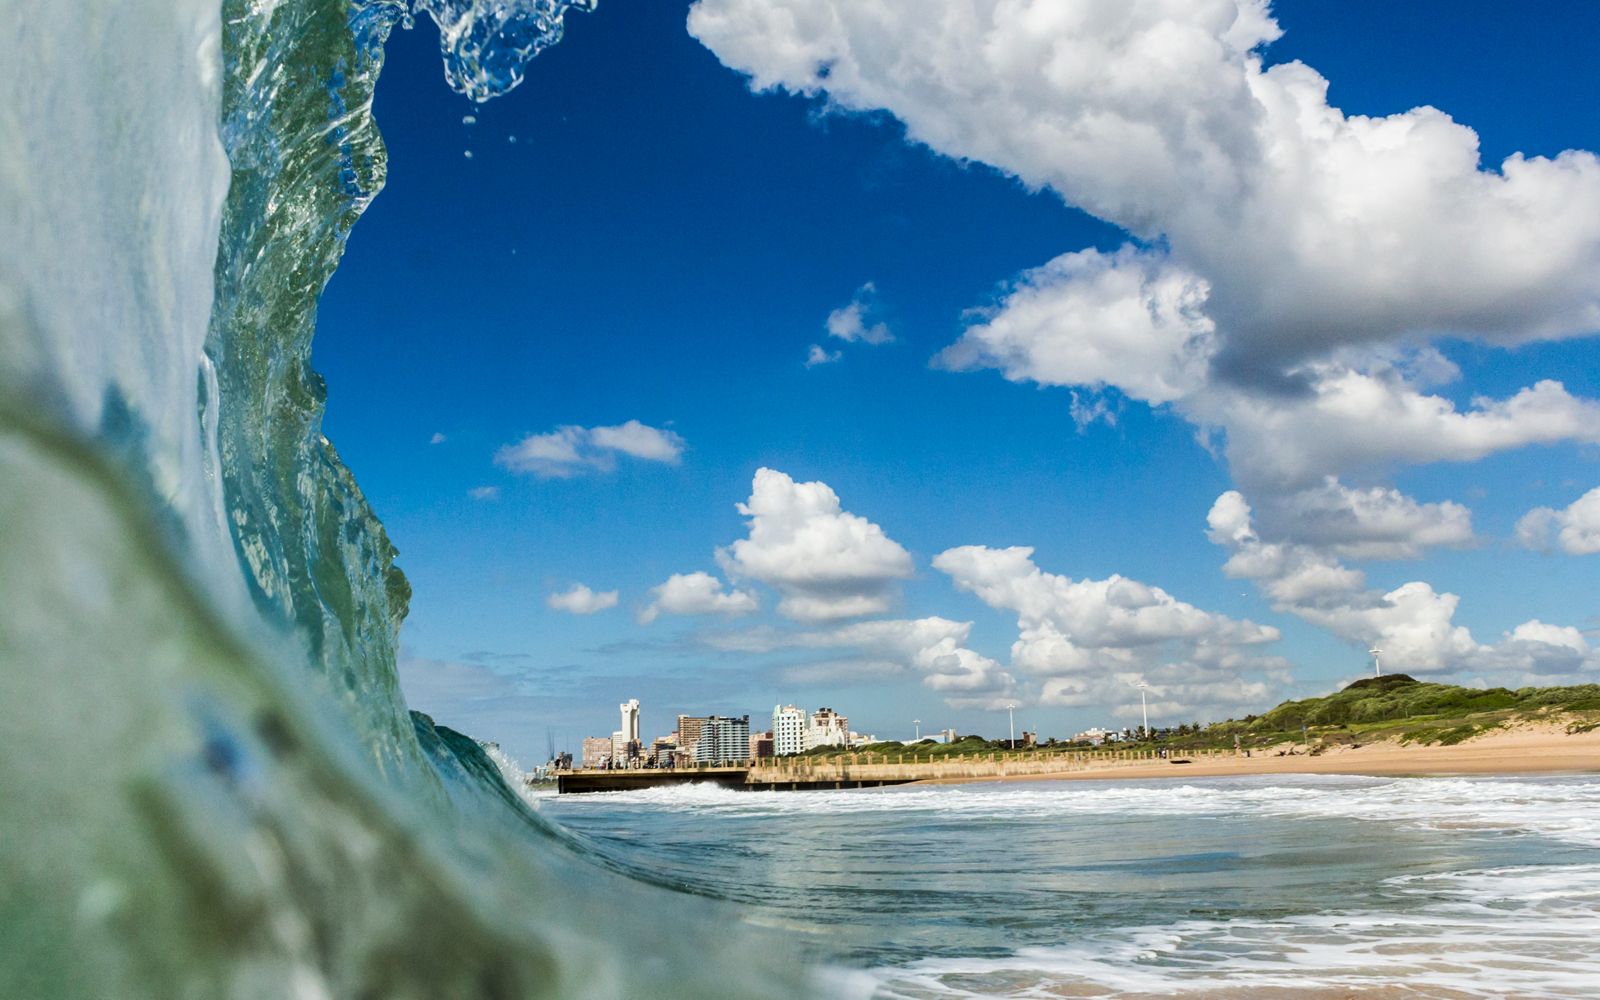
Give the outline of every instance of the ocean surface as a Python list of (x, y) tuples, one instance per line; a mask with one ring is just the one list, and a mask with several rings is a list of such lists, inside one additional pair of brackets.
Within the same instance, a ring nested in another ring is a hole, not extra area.
[(1342, 996), (1372, 990), (1389, 997), (1600, 997), (1600, 777), (1382, 779), (1338, 776), (1271, 777), (1196, 780), (1028, 782), (795, 793), (739, 792), (703, 785), (534, 799), (537, 811), (611, 866), (736, 906), (746, 922), (836, 971), (836, 987), (886, 997)]

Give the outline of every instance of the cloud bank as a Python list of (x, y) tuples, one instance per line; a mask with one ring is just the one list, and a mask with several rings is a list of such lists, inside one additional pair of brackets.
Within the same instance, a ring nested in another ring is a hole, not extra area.
[(494, 463), (513, 472), (543, 478), (566, 479), (593, 472), (610, 472), (616, 468), (618, 454), (639, 460), (674, 465), (678, 463), (685, 447), (685, 441), (674, 432), (648, 426), (637, 420), (630, 420), (623, 424), (590, 428), (567, 424), (547, 433), (528, 435), (516, 443), (503, 446), (496, 452)]

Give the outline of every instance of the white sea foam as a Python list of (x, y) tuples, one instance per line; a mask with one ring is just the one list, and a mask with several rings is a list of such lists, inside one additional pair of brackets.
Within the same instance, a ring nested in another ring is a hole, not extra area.
[(1216, 778), (1190, 783), (1041, 782), (786, 793), (746, 792), (705, 784), (659, 786), (646, 790), (560, 798), (560, 809), (625, 804), (649, 810), (730, 812), (748, 815), (905, 813), (919, 810), (943, 817), (1003, 815), (1021, 820), (1075, 815), (1269, 817), (1289, 820), (1351, 819), (1428, 830), (1531, 833), (1586, 846), (1600, 846), (1600, 780), (1559, 778), (1368, 778), (1341, 776)]
[(1429, 904), (1402, 914), (1383, 910), (1338, 912), (1274, 920), (1184, 921), (1089, 936), (1067, 947), (1024, 950), (1002, 959), (942, 959), (878, 970), (878, 996), (888, 998), (986, 996), (1035, 997), (1077, 996), (1176, 995), (1272, 989), (1305, 993), (1315, 990), (1382, 988), (1431, 997), (1587, 998), (1600, 991), (1600, 952), (1592, 945), (1600, 931), (1600, 865), (1511, 868), (1398, 877), (1387, 881), (1384, 888), (1428, 897)]

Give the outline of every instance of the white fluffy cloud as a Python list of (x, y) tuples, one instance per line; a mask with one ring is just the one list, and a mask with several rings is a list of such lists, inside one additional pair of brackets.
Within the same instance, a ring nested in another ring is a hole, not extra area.
[[(1403, 463), (1464, 461), (1527, 444), (1600, 440), (1600, 407), (1549, 381), (1463, 409), (1427, 390), (1428, 380), (1389, 359), (1443, 333), (1503, 345), (1600, 331), (1600, 158), (1580, 150), (1550, 158), (1515, 155), (1486, 170), (1473, 131), (1428, 106), (1385, 117), (1350, 116), (1327, 104), (1327, 81), (1301, 62), (1265, 67), (1260, 54), (1281, 32), (1261, 0), (698, 0), (688, 19), (691, 33), (756, 87), (822, 96), (833, 109), (896, 115), (912, 139), (950, 157), (990, 164), (1128, 231), (1146, 248), (1070, 253), (1019, 277), (938, 360), (951, 368), (994, 367), (1011, 379), (1092, 389), (1107, 386), (1151, 405), (1171, 404), (1200, 427), (1224, 434), (1234, 475), (1253, 493), (1306, 488), (1326, 477)], [(1074, 411), (1081, 425), (1105, 412), (1081, 400)]]
[(1516, 526), (1516, 537), (1525, 547), (1547, 551), (1551, 544), (1551, 534), (1555, 534), (1555, 544), (1568, 554), (1579, 555), (1600, 553), (1600, 486), (1584, 494), (1567, 507), (1559, 510), (1547, 507), (1539, 507), (1530, 511), (1519, 520)]
[(663, 613), (678, 615), (701, 615), (716, 614), (730, 617), (750, 613), (758, 609), (759, 603), (755, 595), (749, 592), (730, 588), (724, 589), (723, 583), (715, 577), (700, 570), (686, 574), (673, 574), (667, 581), (651, 589), (652, 601), (637, 615), (641, 624), (649, 624)]
[(1340, 557), (1360, 560), (1417, 558), (1432, 547), (1465, 547), (1474, 541), (1471, 510), (1453, 501), (1421, 503), (1391, 487), (1352, 488), (1329, 476), (1320, 485), (1291, 493), (1269, 494), (1256, 516), (1265, 536), (1301, 542)]
[(1192, 393), (1204, 383), (1215, 345), (1214, 324), (1202, 311), (1208, 290), (1204, 281), (1177, 269), (1156, 267), (1130, 247), (1110, 255), (1091, 250), (1065, 254), (1039, 268), (1024, 273), (992, 308), (980, 312), (980, 319), (968, 327), (962, 339), (936, 356), (936, 364), (954, 370), (998, 368), (1008, 380), (1099, 388), (1113, 384), (1131, 397), (1153, 404), (1169, 403)]
[(590, 428), (567, 424), (547, 433), (528, 435), (520, 441), (500, 447), (495, 456), (495, 463), (513, 472), (533, 475), (540, 478), (569, 478), (595, 471), (612, 471), (616, 466), (616, 455), (621, 454), (645, 461), (674, 464), (680, 460), (686, 442), (676, 433), (646, 425), (637, 420), (630, 420), (623, 424)]
[(1385, 341), (1399, 334), (1445, 332), (1508, 342), (1593, 332), (1600, 324), (1600, 160), (1584, 151), (1551, 158), (1512, 156), (1493, 170), (1481, 169), (1476, 133), (1426, 106), (1386, 117), (1347, 116), (1327, 103), (1327, 80), (1300, 62), (1264, 67), (1258, 52), (1281, 34), (1264, 0), (875, 0), (699, 0), (689, 15), (689, 30), (727, 65), (751, 76), (753, 87), (825, 96), (833, 107), (854, 111), (888, 110), (905, 124), (909, 138), (951, 157), (988, 162), (1148, 241), (1164, 241), (1170, 261), (1210, 283), (1210, 312), (1238, 350), (1294, 359), (1331, 345)]
[(842, 352), (837, 350), (830, 352), (818, 344), (813, 344), (809, 347), (805, 363), (805, 367), (809, 368), (836, 362), (842, 358)]
[(1270, 689), (1261, 679), (1246, 680), (1243, 673), (1284, 677), (1285, 665), (1281, 659), (1256, 655), (1253, 648), (1280, 638), (1276, 629), (1205, 611), (1177, 599), (1160, 588), (1116, 575), (1104, 580), (1078, 580), (1040, 570), (1032, 561), (1033, 549), (968, 546), (946, 550), (934, 559), (934, 567), (949, 575), (957, 588), (974, 594), (988, 606), (1016, 613), (1020, 633), (1012, 648), (1012, 669), (1043, 682), (1039, 700), (1052, 705), (1125, 704), (1131, 683), (1142, 678), (1161, 684), (1167, 700), (1162, 706), (1171, 712), (1186, 712), (1202, 706), (1234, 707), (1264, 700)]
[(1180, 404), (1192, 420), (1226, 430), (1228, 459), (1236, 478), (1253, 490), (1298, 489), (1328, 476), (1354, 471), (1383, 470), (1391, 465), (1472, 461), (1500, 451), (1565, 441), (1600, 443), (1600, 403), (1572, 396), (1558, 381), (1544, 380), (1505, 399), (1476, 398), (1469, 409), (1459, 409), (1449, 399), (1419, 390), (1414, 375), (1388, 361), (1374, 358), (1360, 369), (1336, 362), (1309, 364), (1293, 373), (1306, 379), (1304, 390), (1287, 394), (1256, 394), (1221, 385), (1211, 386)]
[(890, 619), (851, 623), (818, 630), (794, 632), (766, 629), (708, 637), (708, 642), (720, 649), (759, 653), (798, 649), (846, 650), (854, 654), (852, 658), (794, 668), (790, 673), (835, 679), (903, 673), (919, 677), (926, 687), (941, 694), (948, 705), (957, 708), (997, 709), (1021, 702), (1021, 695), (1015, 680), (998, 662), (971, 649), (968, 643), (972, 624), (934, 616), (915, 620)]
[(615, 607), (619, 601), (619, 592), (615, 590), (600, 592), (596, 592), (586, 585), (579, 583), (564, 591), (548, 595), (546, 602), (548, 607), (576, 615), (589, 615)]
[(1397, 671), (1418, 672), (1478, 670), (1532, 674), (1562, 672), (1600, 664), (1600, 653), (1590, 649), (1578, 629), (1531, 621), (1517, 627), (1495, 644), (1482, 644), (1453, 619), (1460, 600), (1456, 594), (1435, 591), (1426, 581), (1410, 581), (1387, 592), (1367, 588), (1364, 574), (1343, 565), (1329, 548), (1263, 537), (1257, 532), (1251, 507), (1237, 490), (1221, 494), (1208, 516), (1210, 538), (1231, 553), (1224, 569), (1229, 576), (1254, 580), (1278, 607), (1326, 630), (1363, 650), (1374, 645), (1382, 649), (1384, 662)]
[(825, 322), (826, 331), (830, 336), (852, 343), (858, 342), (873, 345), (879, 345), (890, 342), (894, 338), (887, 324), (878, 318), (875, 284), (868, 282), (857, 290), (849, 303), (830, 312)]
[(777, 610), (795, 620), (811, 622), (831, 621), (886, 612), (894, 600), (894, 582), (912, 575), (911, 555), (873, 522), (842, 509), (838, 495), (823, 482), (798, 483), (782, 472), (762, 467), (755, 475), (749, 500), (737, 507), (748, 520), (748, 536), (719, 551), (718, 558), (730, 578), (752, 580), (774, 587), (783, 596)]

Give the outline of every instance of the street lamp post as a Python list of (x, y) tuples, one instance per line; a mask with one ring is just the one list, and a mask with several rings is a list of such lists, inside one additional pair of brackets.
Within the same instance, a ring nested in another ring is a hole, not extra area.
[(915, 737), (916, 742), (920, 742), (920, 719), (916, 719), (914, 722), (916, 736)]
[(1010, 749), (1016, 749), (1015, 744), (1014, 713), (1014, 705), (1008, 705), (1009, 745)]
[(1374, 647), (1368, 651), (1373, 656), (1375, 672), (1375, 676), (1381, 677), (1381, 663), (1380, 659), (1381, 649)]

